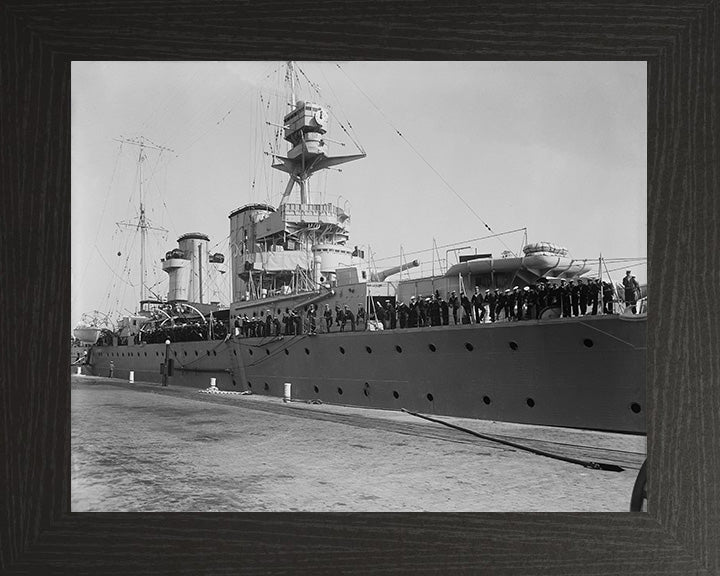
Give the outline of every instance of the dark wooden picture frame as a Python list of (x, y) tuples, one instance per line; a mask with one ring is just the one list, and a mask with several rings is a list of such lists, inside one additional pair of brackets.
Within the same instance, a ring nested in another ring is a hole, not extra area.
[[(461, 573), (484, 574), (720, 574), (720, 353), (715, 293), (720, 282), (718, 218), (720, 214), (720, 53), (718, 0), (677, 2), (436, 2), (251, 3), (247, 2), (107, 2), (90, 4), (7, 0), (0, 8), (0, 237), (0, 309), (2, 330), (0, 394), (0, 572), (11, 574), (288, 574)], [(290, 55), (298, 59), (505, 59), (646, 60), (648, 67), (648, 225), (650, 305), (648, 367), (648, 514), (70, 514), (70, 372), (68, 367), (70, 324), (70, 64), (72, 60), (198, 59), (283, 59)]]

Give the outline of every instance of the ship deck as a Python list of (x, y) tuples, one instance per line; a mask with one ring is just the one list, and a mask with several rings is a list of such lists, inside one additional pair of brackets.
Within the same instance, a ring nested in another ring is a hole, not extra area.
[(620, 465), (623, 472), (595, 470), (499, 444), (398, 411), (298, 402), (284, 403), (281, 399), (258, 395), (208, 394), (191, 389), (81, 375), (72, 375), (72, 459), (71, 498), (73, 511), (408, 511), (545, 512), (628, 511), (632, 487), (647, 450), (645, 436), (445, 417), (440, 419), (491, 436), (566, 457)]

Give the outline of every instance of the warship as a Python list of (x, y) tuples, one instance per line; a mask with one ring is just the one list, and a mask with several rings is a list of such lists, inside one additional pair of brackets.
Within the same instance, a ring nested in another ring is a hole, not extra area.
[[(140, 308), (111, 327), (86, 324), (74, 331), (77, 339), (88, 345), (81, 369), (88, 374), (206, 389), (283, 397), (291, 385), (292, 397), (299, 400), (510, 422), (645, 434), (646, 301), (624, 310), (615, 293), (615, 308), (609, 309), (603, 301), (579, 315), (562, 315), (562, 301), (537, 299), (536, 287), (552, 287), (572, 282), (599, 283), (588, 261), (571, 259), (568, 250), (549, 242), (526, 243), (521, 254), (476, 254), (459, 257), (458, 263), (436, 273), (410, 278), (406, 271), (418, 266), (416, 259), (379, 271), (364, 250), (350, 242), (350, 213), (335, 202), (313, 203), (312, 175), (342, 164), (364, 160), (366, 151), (340, 157), (328, 154), (328, 110), (316, 102), (296, 98), (293, 63), (287, 64), (291, 103), (280, 126), (288, 151), (272, 154), (272, 168), (287, 174), (287, 184), (279, 204), (249, 203), (229, 212), (231, 301), (228, 307), (210, 300), (208, 287), (226, 255), (211, 252), (209, 237), (200, 231), (183, 234), (160, 261), (170, 283), (166, 298), (147, 298), (141, 276)], [(488, 301), (530, 292), (536, 296), (509, 309)], [(480, 317), (465, 306), (445, 306), (448, 301), (468, 304), (474, 294), (481, 295)], [(151, 142), (141, 139), (130, 142), (138, 147), (141, 166)], [(140, 234), (145, 233), (141, 191)]]

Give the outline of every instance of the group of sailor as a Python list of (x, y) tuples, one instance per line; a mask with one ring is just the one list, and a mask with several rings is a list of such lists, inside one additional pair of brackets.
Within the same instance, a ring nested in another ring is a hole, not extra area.
[[(515, 286), (511, 289), (485, 289), (483, 293), (477, 285), (472, 296), (461, 290), (459, 296), (453, 289), (446, 301), (437, 290), (431, 297), (411, 296), (409, 303), (401, 302), (397, 304), (391, 299), (372, 299), (369, 312), (360, 304), (354, 313), (348, 305), (335, 304), (334, 311), (327, 303), (321, 312), (313, 303), (298, 311), (287, 307), (282, 315), (279, 308), (275, 316), (270, 309), (250, 317), (246, 314), (236, 316), (232, 333), (236, 337), (258, 337), (366, 330), (385, 330), (450, 325), (539, 319), (546, 308), (558, 309), (561, 317), (569, 317), (614, 313), (614, 289), (612, 284), (598, 279), (579, 279), (550, 282), (543, 279), (522, 288)], [(636, 280), (629, 270), (623, 281), (625, 289), (625, 305), (634, 308), (640, 291)]]
[[(459, 295), (453, 290), (446, 301), (437, 291), (430, 297), (411, 297), (409, 304), (402, 302), (395, 308), (393, 304), (386, 301), (386, 306), (378, 308), (378, 317), (386, 328), (394, 328), (396, 320), (399, 328), (407, 328), (431, 326), (539, 319), (543, 311), (548, 308), (559, 309), (560, 317), (574, 317), (597, 314), (601, 310), (603, 314), (614, 314), (614, 289), (612, 284), (598, 279), (580, 279), (571, 280), (561, 279), (557, 284), (542, 280), (522, 288), (515, 286), (511, 289), (485, 289), (483, 293), (477, 285), (471, 297), (462, 290)], [(640, 290), (637, 282), (628, 270), (628, 276), (624, 279), (625, 293), (625, 304), (634, 310)], [(383, 315), (389, 315), (389, 322), (382, 319)]]
[(159, 327), (152, 331), (140, 333), (134, 337), (135, 343), (143, 342), (151, 344), (154, 343), (163, 343), (167, 340), (174, 342), (179, 342), (209, 340), (221, 340), (225, 338), (227, 334), (227, 328), (224, 322), (217, 319), (210, 319), (202, 323), (197, 321), (177, 322)]

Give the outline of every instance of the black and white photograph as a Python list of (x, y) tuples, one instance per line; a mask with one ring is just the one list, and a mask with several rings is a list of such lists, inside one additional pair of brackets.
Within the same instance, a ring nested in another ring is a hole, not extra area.
[(648, 281), (647, 262), (647, 65), (645, 61), (87, 61), (71, 62), (71, 116), (71, 510), (77, 512), (647, 512), (645, 484)]

